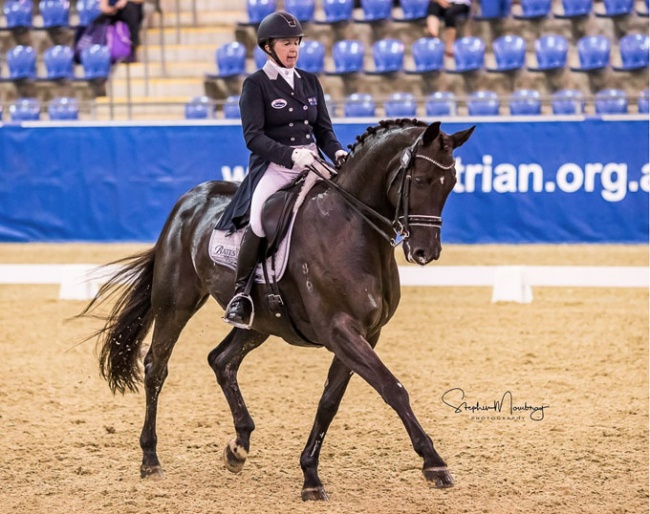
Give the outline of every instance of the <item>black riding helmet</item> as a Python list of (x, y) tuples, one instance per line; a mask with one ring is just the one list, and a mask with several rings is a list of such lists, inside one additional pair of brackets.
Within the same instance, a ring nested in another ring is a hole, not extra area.
[(284, 67), (278, 58), (273, 49), (268, 53), (264, 47), (267, 45), (271, 46), (272, 40), (276, 39), (297, 38), (301, 39), (304, 35), (303, 30), (300, 23), (294, 15), (284, 11), (277, 11), (266, 16), (261, 22), (257, 31), (257, 38), (258, 46), (266, 53), (270, 54), (279, 66)]

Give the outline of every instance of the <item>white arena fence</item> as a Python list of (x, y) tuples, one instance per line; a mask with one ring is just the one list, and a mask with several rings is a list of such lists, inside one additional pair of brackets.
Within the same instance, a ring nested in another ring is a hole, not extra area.
[[(413, 266), (401, 266), (399, 270), (402, 286), (449, 286), (453, 287), (474, 286), (492, 288), (492, 302), (507, 302), (530, 303), (533, 297), (532, 287), (617, 287), (648, 288), (650, 284), (648, 267), (588, 266), (432, 266), (424, 268)], [(59, 286), (59, 298), (63, 300), (89, 300), (96, 294), (100, 286), (120, 268), (116, 266), (101, 266), (89, 264), (0, 264), (0, 284), (50, 284)]]

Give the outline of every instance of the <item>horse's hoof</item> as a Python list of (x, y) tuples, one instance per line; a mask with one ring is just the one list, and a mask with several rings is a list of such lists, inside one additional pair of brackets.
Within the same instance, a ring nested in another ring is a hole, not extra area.
[(140, 474), (142, 479), (160, 479), (164, 478), (163, 468), (159, 465), (151, 466), (145, 465), (141, 465)]
[(236, 474), (242, 471), (247, 457), (247, 452), (237, 444), (235, 438), (229, 442), (224, 451), (224, 463), (227, 470)]
[(329, 501), (329, 498), (324, 488), (322, 486), (318, 487), (305, 488), (302, 490), (301, 497), (303, 501)]
[(448, 488), (454, 486), (454, 481), (447, 467), (434, 467), (423, 469), (423, 473), (427, 481), (436, 488)]

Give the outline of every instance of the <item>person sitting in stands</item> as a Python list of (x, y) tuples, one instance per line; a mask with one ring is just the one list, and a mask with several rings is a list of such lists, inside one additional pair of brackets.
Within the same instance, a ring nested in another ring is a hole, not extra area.
[(435, 38), (439, 37), (440, 22), (444, 19), (445, 25), (445, 54), (449, 57), (453, 57), (453, 47), (457, 32), (458, 19), (469, 16), (471, 0), (430, 0), (427, 12), (426, 23), (428, 35)]
[(145, 0), (100, 0), (100, 8), (103, 18), (110, 22), (119, 21), (123, 21), (129, 28), (131, 40), (131, 60), (136, 62), (136, 52), (139, 45), (139, 34), (144, 15), (143, 4)]

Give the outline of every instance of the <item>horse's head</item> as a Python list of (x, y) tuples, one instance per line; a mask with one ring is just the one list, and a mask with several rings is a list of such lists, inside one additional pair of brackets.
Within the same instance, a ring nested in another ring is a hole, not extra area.
[(441, 214), (447, 198), (456, 183), (456, 174), (453, 150), (459, 147), (469, 139), (475, 127), (449, 135), (440, 130), (440, 122), (434, 122), (425, 129), (416, 141), (402, 157), (402, 176), (396, 176), (392, 187), (397, 190), (396, 204), (399, 220), (406, 236), (404, 243), (405, 258), (410, 262), (424, 265), (439, 258), (441, 251), (441, 242), (440, 233), (442, 221)]

